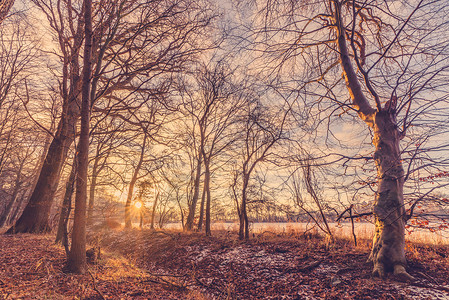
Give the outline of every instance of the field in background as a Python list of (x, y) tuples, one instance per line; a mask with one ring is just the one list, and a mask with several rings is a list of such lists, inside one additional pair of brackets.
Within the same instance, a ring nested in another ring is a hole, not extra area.
[[(270, 223), (250, 223), (250, 229), (252, 233), (259, 234), (266, 232), (279, 233), (297, 233), (299, 234), (308, 231), (312, 233), (320, 233), (318, 228), (313, 223), (292, 223), (288, 222)], [(444, 230), (433, 232), (427, 229), (422, 229), (416, 228), (410, 231), (406, 230), (406, 240), (414, 243), (418, 243), (442, 245), (449, 245), (449, 230)], [(357, 239), (372, 239), (374, 232), (374, 224), (363, 222), (365, 223), (355, 223), (355, 232)], [(337, 237), (352, 239), (351, 223), (329, 223), (331, 229)], [(212, 230), (238, 231), (238, 223), (225, 223), (219, 222), (212, 224)], [(182, 230), (182, 226), (181, 223), (169, 223), (164, 225), (164, 229)]]

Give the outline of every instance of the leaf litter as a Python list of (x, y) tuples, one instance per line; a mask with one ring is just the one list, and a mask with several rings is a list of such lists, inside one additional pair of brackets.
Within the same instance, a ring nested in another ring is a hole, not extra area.
[(84, 275), (69, 274), (64, 272), (65, 254), (62, 247), (54, 245), (52, 236), (23, 234), (15, 235), (0, 235), (0, 299), (449, 299), (449, 249), (443, 246), (412, 245), (413, 250), (407, 249), (410, 272), (417, 280), (412, 283), (397, 282), (391, 275), (382, 281), (371, 277), (371, 264), (366, 262), (369, 251), (369, 247), (355, 247), (347, 240), (338, 240), (330, 244), (318, 237), (309, 238), (299, 235), (282, 234), (274, 236), (259, 235), (248, 241), (239, 241), (233, 232), (215, 232), (213, 237), (205, 237), (198, 233), (165, 232), (145, 230), (111, 230), (89, 234), (90, 245), (100, 246), (102, 254), (99, 263), (89, 266), (89, 273)]

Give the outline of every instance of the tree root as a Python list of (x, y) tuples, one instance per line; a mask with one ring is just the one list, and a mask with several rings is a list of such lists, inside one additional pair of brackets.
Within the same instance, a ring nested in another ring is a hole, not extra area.
[[(393, 273), (394, 277), (397, 281), (404, 282), (414, 282), (415, 278), (408, 273), (407, 272), (404, 266), (399, 264), (394, 266), (394, 270)], [(386, 273), (383, 264), (377, 263), (379, 264), (375, 264), (372, 274), (373, 277), (377, 277), (382, 279), (385, 278)]]
[(382, 279), (383, 278), (385, 277), (385, 273), (384, 266), (381, 264), (375, 264), (374, 267), (372, 274), (373, 277), (377, 277)]
[(409, 274), (408, 274), (403, 265), (395, 265), (394, 268), (394, 274), (395, 278), (399, 281), (406, 282), (411, 282), (415, 281), (415, 278)]
[(105, 300), (106, 299), (102, 292), (98, 289), (96, 285), (96, 281), (94, 276), (90, 271), (89, 269), (88, 272), (92, 279), (93, 283), (93, 290), (97, 292), (102, 300)]

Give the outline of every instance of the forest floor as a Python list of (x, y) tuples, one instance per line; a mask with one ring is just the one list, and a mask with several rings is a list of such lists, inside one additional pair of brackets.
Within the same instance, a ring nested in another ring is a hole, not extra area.
[(407, 244), (408, 268), (417, 281), (407, 283), (395, 281), (392, 275), (383, 280), (371, 277), (371, 264), (366, 262), (369, 251), (369, 241), (360, 241), (356, 248), (350, 241), (338, 239), (332, 242), (316, 236), (305, 236), (297, 233), (279, 234), (268, 232), (254, 236), (248, 241), (239, 241), (235, 233), (223, 231), (214, 232), (211, 238), (198, 233), (189, 234), (172, 231), (135, 230), (130, 231), (116, 230), (98, 230), (88, 236), (90, 244), (101, 248), (101, 255), (97, 262), (89, 265), (89, 273), (83, 276), (64, 273), (65, 255), (62, 247), (54, 245), (52, 235), (0, 235), (0, 299), (306, 299), (449, 299), (449, 248), (444, 246)]

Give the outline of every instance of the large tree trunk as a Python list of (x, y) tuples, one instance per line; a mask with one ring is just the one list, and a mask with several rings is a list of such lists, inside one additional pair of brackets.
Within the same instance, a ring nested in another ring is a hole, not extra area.
[(56, 190), (59, 182), (62, 166), (66, 159), (68, 150), (73, 140), (75, 133), (75, 124), (77, 118), (74, 105), (72, 104), (73, 109), (69, 110), (66, 115), (62, 115), (56, 134), (49, 148), (35, 187), (29, 201), (22, 214), (14, 226), (7, 231), (8, 234), (22, 232), (39, 233), (46, 232), (50, 230), (48, 222), (51, 208)]
[(376, 228), (373, 243), (372, 251), (370, 257), (374, 264), (373, 275), (383, 277), (386, 272), (394, 272), (395, 275), (403, 277), (403, 279), (412, 279), (405, 271), (406, 262), (405, 253), (405, 212), (403, 195), (404, 175), (401, 159), (401, 154), (399, 144), (400, 138), (400, 134), (397, 128), (394, 112), (385, 109), (375, 115), (373, 144), (376, 149), (374, 154), (374, 158), (376, 163), (378, 180), (378, 189), (375, 197), (374, 212), (376, 223)]
[(68, 269), (74, 273), (83, 274), (87, 271), (86, 252), (86, 221), (87, 187), (89, 140), (91, 100), (90, 95), (92, 67), (92, 0), (84, 0), (84, 19), (85, 41), (84, 53), (83, 76), (82, 96), (81, 119), (81, 128), (78, 149), (78, 160), (76, 182), (75, 207), (71, 249), (68, 259)]

